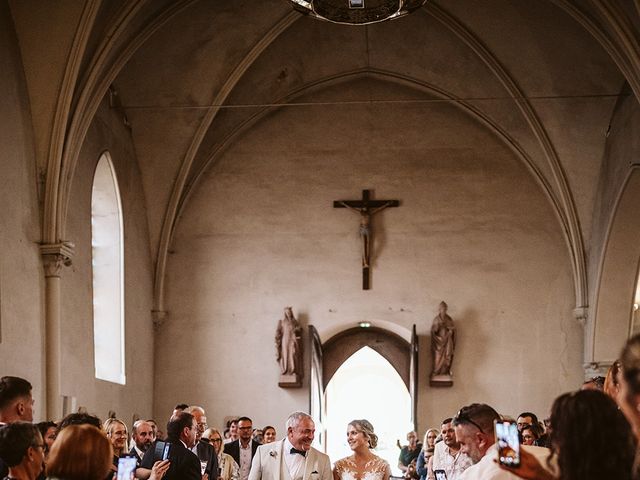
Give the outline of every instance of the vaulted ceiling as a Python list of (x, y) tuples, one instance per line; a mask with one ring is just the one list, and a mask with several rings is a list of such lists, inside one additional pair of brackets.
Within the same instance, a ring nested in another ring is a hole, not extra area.
[[(50, 113), (43, 125), (35, 125), (41, 170), (48, 175), (45, 190), (45, 240), (52, 243), (63, 239), (67, 194), (84, 136), (103, 97), (109, 95), (112, 106), (120, 109), (130, 125), (146, 196), (152, 257), (156, 263), (156, 302), (162, 304), (162, 285), (167, 254), (177, 222), (203, 172), (254, 123), (278, 108), (320, 108), (329, 104), (404, 102), (428, 107), (435, 102), (450, 102), (496, 133), (527, 166), (556, 211), (572, 260), (577, 306), (586, 304), (585, 245), (589, 240), (598, 179), (609, 121), (618, 101), (626, 95), (640, 96), (639, 2), (635, 1), (572, 0), (429, 0), (423, 8), (399, 20), (367, 26), (343, 26), (315, 20), (295, 12), (287, 0), (181, 0), (69, 2), (33, 13), (31, 2), (10, 1), (22, 50), (33, 110)], [(43, 35), (51, 32), (50, 58), (59, 58), (59, 68), (41, 69)], [(361, 85), (362, 90), (356, 98), (335, 93), (341, 84)], [(47, 97), (38, 93), (56, 87), (60, 90)], [(374, 88), (380, 82), (397, 88)], [(52, 88), (45, 80), (57, 77)]]

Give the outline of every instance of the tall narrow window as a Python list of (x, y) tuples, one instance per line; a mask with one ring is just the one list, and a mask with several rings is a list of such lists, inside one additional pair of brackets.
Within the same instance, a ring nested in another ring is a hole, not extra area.
[(117, 179), (113, 166), (108, 154), (103, 154), (98, 163), (93, 180), (91, 211), (92, 241), (93, 299), (95, 378), (125, 385), (124, 338), (124, 305), (123, 280), (124, 276), (122, 211)]
[(632, 306), (631, 330), (630, 335), (634, 335), (640, 332), (640, 271), (636, 277), (636, 286), (633, 305)]

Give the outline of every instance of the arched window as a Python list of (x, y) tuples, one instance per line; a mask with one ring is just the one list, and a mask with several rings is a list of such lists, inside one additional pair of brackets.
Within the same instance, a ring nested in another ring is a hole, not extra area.
[(97, 165), (93, 181), (91, 211), (92, 246), (93, 297), (94, 342), (95, 374), (96, 378), (125, 385), (124, 338), (124, 283), (123, 228), (121, 202), (116, 174), (109, 156), (105, 153), (101, 157)]
[(640, 333), (640, 272), (636, 277), (636, 286), (633, 305), (632, 308), (632, 322), (631, 335), (634, 335)]

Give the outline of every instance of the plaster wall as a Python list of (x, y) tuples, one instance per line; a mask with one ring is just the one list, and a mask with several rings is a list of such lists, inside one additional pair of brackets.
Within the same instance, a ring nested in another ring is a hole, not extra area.
[[(324, 105), (286, 108), (273, 112), (242, 135), (209, 169), (182, 212), (171, 250), (167, 278), (167, 321), (158, 332), (157, 345), (163, 365), (155, 372), (156, 416), (168, 415), (175, 402), (199, 402), (207, 408), (210, 425), (222, 426), (224, 416), (249, 414), (257, 425), (280, 423), (292, 409), (308, 409), (308, 391), (279, 389), (273, 339), (284, 306), (291, 305), (303, 325), (314, 324), (323, 341), (363, 320), (408, 336), (415, 323), (421, 340), (418, 425), (421, 430), (454, 413), (462, 405), (481, 400), (510, 415), (526, 409), (546, 414), (555, 396), (578, 386), (581, 380), (582, 331), (571, 315), (573, 296), (568, 251), (550, 204), (523, 164), (492, 132), (450, 104), (434, 103), (373, 105), (340, 103), (339, 99), (382, 94), (413, 95), (403, 87), (363, 78), (320, 92)], [(448, 390), (428, 387), (430, 326), (440, 300), (448, 301), (452, 317), (457, 321), (459, 339), (454, 363), (455, 385)], [(359, 198), (363, 188), (375, 189), (374, 198), (398, 198), (402, 205), (374, 216), (375, 243), (371, 291), (362, 291), (357, 214), (332, 207), (332, 200)], [(311, 93), (303, 102), (316, 100)]]
[[(585, 358), (587, 362), (603, 363), (605, 367), (618, 357), (623, 344), (629, 336), (631, 312), (637, 276), (637, 267), (639, 259), (638, 245), (640, 238), (640, 225), (637, 221), (637, 199), (640, 194), (640, 186), (637, 181), (640, 158), (640, 108), (636, 97), (625, 95), (617, 105), (610, 122), (609, 133), (600, 175), (596, 207), (594, 211), (594, 231), (590, 242), (591, 248), (589, 267), (589, 277), (592, 281), (591, 288), (591, 308), (585, 345)], [(629, 93), (626, 86), (622, 93)]]
[[(144, 195), (129, 130), (125, 127), (121, 115), (107, 106), (105, 101), (96, 115), (82, 149), (73, 181), (68, 213), (67, 236), (77, 246), (72, 266), (64, 271), (62, 279), (62, 314), (65, 319), (62, 334), (62, 394), (75, 397), (78, 405), (105, 419), (110, 409), (115, 411), (118, 417), (130, 424), (134, 413), (148, 419), (151, 415), (153, 396), (153, 331), (151, 314), (152, 306), (152, 269), (149, 251), (149, 242)], [(94, 171), (101, 154), (109, 151), (118, 179), (124, 220), (125, 295), (125, 346), (126, 386), (96, 379), (94, 366), (91, 249), (91, 193)]]
[(0, 242), (2, 253), (0, 257), (0, 355), (1, 375), (14, 375), (29, 379), (34, 387), (33, 394), (35, 401), (35, 420), (42, 419), (41, 407), (44, 403), (43, 388), (43, 305), (44, 277), (38, 246), (40, 239), (40, 220), (38, 200), (38, 188), (30, 110), (19, 51), (12, 21), (6, 2), (0, 2), (0, 90), (2, 94), (0, 105), (0, 162), (2, 169), (0, 180)]

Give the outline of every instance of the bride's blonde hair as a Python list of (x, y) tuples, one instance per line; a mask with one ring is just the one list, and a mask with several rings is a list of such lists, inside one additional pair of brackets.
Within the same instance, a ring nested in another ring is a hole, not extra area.
[(378, 443), (378, 436), (374, 433), (374, 429), (372, 425), (368, 420), (364, 419), (360, 419), (351, 421), (348, 425), (352, 426), (358, 431), (363, 433), (368, 440), (370, 448), (376, 448)]

